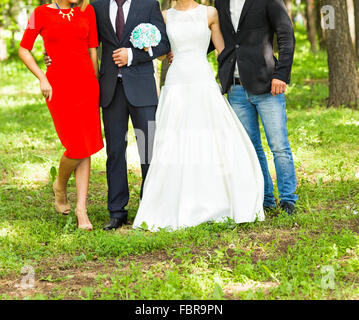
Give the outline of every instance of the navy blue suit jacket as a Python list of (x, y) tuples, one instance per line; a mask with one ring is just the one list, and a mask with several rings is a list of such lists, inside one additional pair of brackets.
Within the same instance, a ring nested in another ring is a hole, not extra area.
[[(131, 48), (133, 52), (133, 61), (130, 67), (125, 66), (121, 69), (125, 93), (130, 104), (136, 107), (158, 105), (158, 99), (155, 79), (154, 76), (153, 59), (166, 54), (170, 51), (170, 44), (166, 32), (166, 28), (160, 8), (159, 2), (155, 0), (132, 0), (121, 42), (118, 38), (111, 23), (109, 12), (110, 0), (98, 0), (91, 3), (95, 10), (96, 15), (99, 40), (102, 45), (102, 52), (99, 83), (101, 91), (100, 100), (100, 104), (104, 109), (110, 104), (114, 96), (118, 75), (118, 68), (112, 59), (113, 51), (120, 48)], [(151, 58), (148, 53), (143, 50), (134, 48), (130, 41), (130, 36), (134, 28), (142, 23), (150, 23), (156, 26), (160, 30), (162, 37), (161, 43), (156, 47), (153, 48), (153, 55)]]

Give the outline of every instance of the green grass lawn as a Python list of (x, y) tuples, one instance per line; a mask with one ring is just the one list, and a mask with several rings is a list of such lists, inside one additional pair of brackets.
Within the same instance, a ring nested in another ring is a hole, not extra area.
[[(63, 150), (58, 140), (47, 108), (39, 93), (37, 82), (17, 61), (3, 63), (0, 70), (0, 299), (37, 299), (359, 299), (359, 219), (359, 112), (348, 109), (326, 109), (326, 99), (328, 94), (326, 58), (325, 54), (311, 55), (302, 35), (298, 34), (296, 55), (291, 86), (288, 93), (288, 127), (298, 175), (298, 214), (293, 218), (282, 216), (268, 216), (265, 222), (252, 224), (236, 225), (230, 222), (223, 224), (204, 224), (197, 227), (171, 233), (162, 231), (156, 234), (132, 230), (130, 225), (109, 234), (101, 230), (107, 220), (106, 199), (105, 154), (104, 149), (93, 158), (93, 169), (89, 200), (89, 215), (96, 231), (86, 232), (77, 230), (74, 214), (64, 217), (55, 213), (51, 188), (51, 168), (56, 167)], [(134, 219), (138, 205), (140, 186), (140, 179), (133, 135), (130, 150), (130, 222)], [(35, 272), (34, 288), (22, 288), (20, 283), (26, 283), (28, 267)], [(71, 202), (75, 201), (75, 188), (73, 178), (70, 182), (69, 194)], [(271, 171), (275, 179), (275, 171), (271, 160)], [(266, 144), (267, 158), (272, 159)]]

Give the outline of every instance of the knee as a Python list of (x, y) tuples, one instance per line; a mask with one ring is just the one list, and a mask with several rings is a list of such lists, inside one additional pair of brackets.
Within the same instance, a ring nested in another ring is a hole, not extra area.
[(126, 148), (122, 148), (114, 149), (111, 148), (107, 153), (108, 159), (110, 161), (118, 161), (124, 159), (125, 159), (126, 155)]
[(274, 159), (279, 157), (283, 157), (290, 158), (292, 157), (291, 148), (290, 149), (289, 143), (283, 142), (282, 143), (278, 143), (273, 145), (271, 148), (272, 154), (273, 152)]
[(281, 132), (277, 132), (277, 134), (271, 134), (268, 138), (268, 143), (271, 150), (273, 154), (278, 154), (283, 153), (290, 152), (290, 146), (289, 142), (288, 135)]

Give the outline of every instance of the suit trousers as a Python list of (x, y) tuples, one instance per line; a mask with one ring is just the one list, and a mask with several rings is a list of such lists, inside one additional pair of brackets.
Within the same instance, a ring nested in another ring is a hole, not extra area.
[(141, 162), (142, 179), (141, 196), (142, 196), (144, 182), (148, 171), (152, 154), (155, 128), (155, 115), (157, 106), (138, 107), (131, 105), (126, 97), (123, 86), (122, 79), (119, 77), (116, 87), (115, 94), (112, 101), (108, 107), (102, 109), (104, 128), (106, 141), (107, 161), (106, 165), (107, 169), (108, 195), (108, 208), (111, 218), (119, 218), (128, 213), (126, 207), (129, 201), (129, 190), (127, 172), (127, 162), (126, 158), (127, 140), (129, 118), (130, 116), (135, 130), (137, 144)]

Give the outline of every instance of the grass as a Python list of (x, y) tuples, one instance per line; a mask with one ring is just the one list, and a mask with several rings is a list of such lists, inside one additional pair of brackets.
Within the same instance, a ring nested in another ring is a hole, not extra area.
[[(0, 88), (0, 299), (266, 299), (359, 299), (359, 223), (358, 219), (359, 205), (359, 112), (349, 109), (326, 109), (326, 99), (328, 94), (326, 57), (324, 53), (311, 55), (303, 34), (297, 34), (297, 50), (293, 71), (292, 83), (288, 93), (288, 127), (298, 175), (298, 214), (292, 218), (284, 216), (270, 216), (262, 223), (236, 225), (230, 222), (222, 224), (206, 224), (173, 233), (162, 231), (155, 234), (133, 230), (128, 226), (115, 232), (105, 233), (100, 229), (108, 218), (106, 199), (105, 155), (104, 150), (94, 157), (88, 211), (96, 231), (90, 233), (77, 230), (74, 215), (63, 217), (54, 212), (51, 186), (51, 168), (56, 167), (63, 150), (58, 140), (46, 106), (38, 92), (37, 82), (18, 61), (9, 61), (2, 64)], [(129, 173), (131, 199), (129, 204), (130, 222), (134, 219), (138, 205), (140, 180), (133, 135), (129, 151), (130, 166)], [(26, 289), (20, 285), (25, 284), (32, 267), (35, 275), (35, 287)], [(75, 181), (71, 178), (69, 192), (71, 203), (75, 198)], [(270, 170), (275, 178), (275, 171), (271, 160)], [(270, 160), (270, 152), (266, 144), (266, 151)]]

